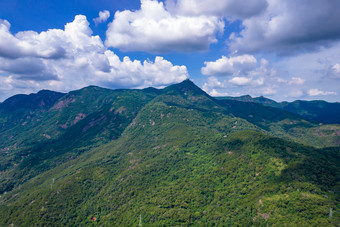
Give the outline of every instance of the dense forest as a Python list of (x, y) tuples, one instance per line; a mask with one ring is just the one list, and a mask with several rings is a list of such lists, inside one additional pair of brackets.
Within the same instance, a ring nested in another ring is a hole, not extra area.
[(282, 108), (243, 100), (217, 99), (208, 95), (189, 80), (162, 89), (114, 90), (91, 86), (66, 94), (49, 91), (42, 91), (36, 94), (14, 96), (0, 104), (0, 226), (129, 226), (189, 226), (340, 226), (340, 125), (318, 122), (316, 117), (311, 120), (296, 112), (288, 111)]

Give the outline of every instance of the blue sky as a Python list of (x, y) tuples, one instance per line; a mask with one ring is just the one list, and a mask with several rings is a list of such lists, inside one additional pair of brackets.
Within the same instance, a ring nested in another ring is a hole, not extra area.
[(214, 96), (236, 96), (249, 94), (253, 96), (265, 96), (278, 101), (301, 99), (305, 100), (322, 99), (334, 102), (340, 100), (340, 1), (334, 0), (288, 0), (284, 1), (272, 0), (138, 0), (120, 1), (96, 0), (1, 0), (0, 5), (0, 102), (14, 94), (36, 92), (42, 89), (47, 89), (65, 92), (91, 85), (113, 88), (126, 88), (163, 87), (189, 78), (208, 93)]

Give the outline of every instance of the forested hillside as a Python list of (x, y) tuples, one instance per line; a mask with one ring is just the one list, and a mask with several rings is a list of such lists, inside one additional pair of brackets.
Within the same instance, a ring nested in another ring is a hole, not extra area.
[(319, 123), (334, 124), (340, 124), (340, 103), (336, 102), (334, 103), (330, 103), (325, 101), (319, 100), (309, 101), (297, 100), (293, 102), (276, 102), (273, 100), (263, 97), (264, 96), (253, 98), (247, 94), (246, 96), (234, 97), (218, 97), (219, 100), (237, 100), (235, 101), (258, 103), (267, 106), (278, 108), (283, 110), (300, 116), (308, 120)]
[[(140, 90), (110, 90), (92, 86), (65, 94), (59, 94), (43, 108), (39, 107), (39, 114), (30, 113), (37, 110), (37, 105), (24, 106), (25, 111), (4, 114), (3, 102), (0, 106), (0, 117), (2, 121), (0, 140), (1, 157), (0, 194), (0, 226), (29, 226), (137, 226), (141, 220), (143, 226), (217, 226), (263, 226), (267, 225), (286, 226), (337, 226), (340, 222), (340, 125), (320, 125), (295, 114), (257, 103), (250, 103), (233, 100), (218, 100), (208, 95), (190, 81), (187, 80), (160, 90), (151, 88)], [(10, 127), (11, 117), (19, 120)]]

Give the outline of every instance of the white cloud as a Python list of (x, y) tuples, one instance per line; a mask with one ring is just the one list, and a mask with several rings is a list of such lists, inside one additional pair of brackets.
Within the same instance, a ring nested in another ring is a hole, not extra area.
[(264, 88), (259, 91), (261, 95), (273, 95), (277, 93), (277, 90), (272, 89), (274, 88), (266, 87), (268, 88)]
[[(264, 78), (256, 78), (258, 79), (247, 77), (234, 77), (228, 80), (221, 81), (219, 80), (221, 77), (218, 78), (214, 77), (209, 77), (207, 81), (204, 84), (202, 89), (212, 96), (226, 96), (230, 95), (235, 96), (245, 95), (249, 94), (255, 96), (272, 96), (278, 93), (277, 86), (271, 82), (265, 83)], [(239, 89), (240, 85), (242, 88), (242, 90)]]
[(121, 62), (116, 54), (109, 50), (104, 53), (108, 58), (111, 68), (110, 72), (106, 73), (98, 73), (99, 78), (101, 78), (103, 85), (112, 84), (115, 86), (132, 87), (140, 87), (157, 86), (168, 85), (176, 82), (180, 82), (188, 78), (188, 72), (186, 66), (175, 66), (170, 62), (162, 58), (164, 57), (156, 57), (154, 62), (148, 60), (142, 63), (137, 60), (131, 61), (129, 57), (125, 57)]
[(293, 54), (303, 50), (315, 49), (322, 45), (326, 45), (340, 39), (340, 13), (340, 1), (328, 0), (318, 1), (320, 0), (287, 0), (283, 1), (275, 0), (268, 0), (268, 6), (264, 12), (255, 16), (249, 18), (245, 18), (242, 22), (244, 29), (240, 34), (232, 34), (230, 43), (231, 50), (240, 52), (263, 51), (273, 51), (277, 53), (289, 54)]
[(216, 35), (224, 30), (224, 21), (215, 16), (207, 16), (203, 15), (197, 16), (191, 16), (173, 15), (164, 8), (163, 2), (148, 0), (141, 0), (141, 10), (133, 11), (126, 10), (121, 12), (117, 11), (115, 14), (114, 19), (110, 24), (106, 34), (107, 38), (105, 44), (108, 46), (118, 48), (124, 51), (143, 51), (155, 53), (172, 52), (172, 51), (185, 52), (200, 51), (207, 50), (210, 44), (217, 42)]
[[(279, 77), (277, 79), (276, 77), (274, 82), (286, 85), (290, 85), (291, 87), (305, 84), (306, 80), (299, 77), (293, 77), (288, 80), (283, 79)], [(294, 91), (293, 93), (295, 93)]]
[(276, 69), (274, 67), (270, 68), (269, 67), (269, 63), (266, 59), (262, 58), (260, 62), (259, 68), (257, 65), (256, 67), (258, 68), (254, 68), (248, 72), (249, 75), (253, 77), (257, 76), (261, 76), (272, 77), (276, 75)]
[(13, 36), (9, 30), (10, 24), (6, 21), (0, 21), (0, 37), (3, 42), (0, 42), (0, 57), (9, 58), (35, 57), (43, 59), (55, 59), (64, 58), (68, 56), (73, 56), (74, 52), (84, 51), (88, 52), (93, 51), (100, 51), (104, 50), (104, 46), (99, 36), (92, 36), (92, 31), (89, 26), (89, 24), (85, 16), (81, 15), (77, 15), (73, 22), (65, 24), (65, 30), (55, 29), (49, 29), (48, 31), (39, 33), (32, 31), (26, 31), (20, 32)]
[(260, 77), (252, 81), (254, 86), (260, 86), (264, 84), (265, 80), (263, 77)]
[(335, 92), (327, 91), (323, 91), (316, 89), (310, 89), (309, 91), (308, 89), (308, 94), (311, 96), (318, 96), (323, 95), (321, 96), (332, 95), (337, 95), (337, 93)]
[(258, 14), (262, 12), (267, 6), (267, 0), (166, 0), (166, 6), (171, 12), (182, 15), (190, 15), (194, 16), (201, 15), (211, 15), (230, 18), (234, 19), (238, 19), (250, 17)]
[[(106, 44), (97, 36), (93, 35), (85, 16), (78, 15), (73, 22), (67, 24), (64, 29), (50, 29), (44, 32), (24, 31), (13, 35), (10, 31), (10, 22), (0, 19), (0, 93), (32, 91), (44, 88), (66, 90), (76, 89), (91, 84), (115, 88), (120, 87), (130, 88), (152, 86), (162, 86), (180, 81), (188, 77), (188, 69), (184, 66), (177, 66), (159, 56), (143, 62), (126, 57), (118, 56), (106, 47), (115, 47), (125, 51), (145, 51), (154, 53), (173, 52), (187, 52), (208, 50), (210, 45), (217, 42), (220, 34), (230, 25), (236, 26), (240, 23), (241, 33), (232, 34), (227, 42), (233, 54), (224, 56), (214, 61), (207, 61), (201, 69), (202, 74), (209, 76), (203, 85), (204, 90), (212, 94), (236, 94), (269, 95), (279, 99), (283, 97), (293, 97), (310, 98), (311, 94), (323, 95), (329, 100), (338, 101), (339, 88), (340, 68), (340, 23), (340, 2), (333, 0), (303, 0), (297, 1), (259, 0), (141, 0), (141, 9), (134, 11), (117, 11), (113, 20), (108, 27)], [(109, 11), (102, 11), (94, 20), (96, 24), (106, 22), (110, 15)], [(212, 47), (219, 48), (218, 44)]]
[[(175, 65), (161, 57), (157, 56), (153, 61), (148, 60), (143, 62), (125, 57), (121, 60), (116, 54), (105, 48), (103, 43), (99, 36), (93, 36), (87, 20), (85, 16), (77, 15), (72, 23), (66, 23), (64, 30), (58, 29), (52, 29), (45, 32), (38, 33), (30, 31), (21, 32), (14, 36), (7, 29), (1, 30), (1, 26), (8, 26), (9, 23), (3, 22), (0, 25), (0, 34), (9, 37), (14, 47), (24, 45), (31, 47), (21, 56), (17, 54), (17, 49), (9, 46), (6, 50), (6, 54), (0, 54), (0, 79), (1, 83), (0, 90), (0, 97), (8, 96), (18, 92), (28, 92), (37, 91), (41, 89), (49, 89), (63, 91), (67, 91), (81, 88), (90, 84), (114, 88), (141, 88), (151, 86), (163, 86), (183, 81), (189, 77), (187, 68), (184, 66)], [(63, 55), (57, 58), (47, 57), (52, 55), (45, 53), (46, 47), (51, 47), (52, 53), (54, 49), (63, 49)], [(0, 41), (0, 52), (4, 50), (1, 47), (2, 43)], [(12, 87), (10, 91), (6, 88)]]
[[(302, 54), (275, 59), (276, 61), (271, 63), (277, 70), (277, 80), (280, 80), (280, 83), (277, 95), (277, 99), (281, 99), (288, 94), (287, 98), (292, 101), (291, 97), (298, 97), (301, 99), (310, 99), (308, 92), (309, 89), (317, 88), (322, 91), (333, 91), (340, 95), (340, 86), (338, 78), (340, 77), (336, 77), (336, 65), (339, 64), (340, 54), (340, 42), (333, 44), (330, 48), (322, 47), (320, 50)], [(338, 96), (334, 96), (329, 95), (322, 98), (334, 102), (339, 101)], [(305, 83), (297, 84), (297, 79), (294, 84), (292, 80), (294, 77), (303, 79)], [(297, 89), (299, 93), (293, 95)], [(278, 81), (274, 82), (272, 83), (277, 83)]]
[(340, 73), (340, 64), (338, 63), (334, 65), (333, 65), (332, 69), (337, 73)]
[(212, 76), (208, 78), (208, 81), (203, 84), (203, 90), (207, 92), (212, 88), (223, 88), (225, 87), (224, 83), (220, 82), (217, 78)]
[(42, 60), (37, 58), (22, 57), (24, 58), (12, 59), (0, 58), (1, 59), (0, 64), (0, 69), (4, 72), (8, 72), (13, 74), (26, 75), (31, 75), (39, 73), (45, 70), (45, 66)]
[(335, 64), (329, 68), (328, 75), (330, 78), (339, 79), (340, 79), (340, 64), (338, 63)]
[(10, 27), (10, 23), (5, 20), (0, 20), (0, 57), (11, 58), (16, 58), (28, 56), (31, 56), (43, 58), (59, 58), (65, 56), (65, 49), (61, 46), (56, 44), (59, 40), (54, 39), (48, 35), (55, 32), (58, 30), (50, 30), (47, 32), (43, 32), (39, 35), (33, 31), (20, 32), (14, 36), (9, 31)]
[(213, 62), (205, 62), (203, 63), (207, 66), (203, 67), (202, 67), (201, 71), (203, 75), (237, 75), (244, 74), (248, 71), (255, 68), (257, 61), (255, 57), (251, 55), (240, 55), (242, 56), (230, 57), (222, 56), (221, 58)]
[(223, 56), (218, 60), (210, 62), (205, 62), (205, 67), (200, 68), (203, 75), (217, 75), (215, 76), (209, 76), (207, 82), (204, 82), (203, 89), (210, 94), (217, 96), (218, 93), (225, 94), (227, 89), (229, 94), (238, 94), (241, 85), (243, 94), (270, 95), (275, 94), (276, 92), (271, 85), (276, 76), (276, 70), (272, 68), (269, 68), (269, 62), (263, 58), (259, 61), (252, 55), (241, 55), (239, 56), (233, 56), (229, 57)]
[(209, 93), (209, 95), (210, 95), (214, 97), (218, 97), (229, 96), (229, 94), (225, 92), (221, 92), (223, 93), (217, 91), (216, 89), (212, 89)]
[(291, 78), (291, 80), (287, 83), (290, 85), (301, 85), (305, 83), (305, 80), (299, 77), (295, 77)]
[(233, 77), (233, 78), (229, 80), (229, 83), (240, 86), (249, 85), (255, 87), (263, 85), (265, 81), (263, 77), (262, 77), (255, 79), (252, 77)]
[(95, 25), (97, 25), (101, 23), (105, 23), (108, 19), (110, 16), (110, 12), (107, 10), (103, 10), (105, 11), (101, 11), (100, 10), (99, 15), (98, 17), (93, 19), (93, 20), (95, 23)]
[[(234, 1), (192, 0), (168, 0), (170, 11), (182, 15), (212, 15), (227, 18), (228, 22), (239, 17), (241, 33), (233, 33), (226, 42), (233, 57), (224, 56), (215, 61), (205, 63), (201, 70), (202, 74), (210, 76), (215, 75), (225, 87), (221, 88), (210, 83), (206, 82), (206, 89), (211, 92), (213, 88), (218, 92), (223, 92), (227, 88), (229, 95), (238, 92), (242, 86), (242, 94), (269, 95), (278, 99), (294, 97), (309, 98), (308, 90), (316, 86), (322, 91), (339, 92), (340, 65), (338, 61), (340, 46), (340, 13), (340, 2), (332, 0), (319, 1), (315, 0), (288, 1), (270, 0), (252, 13), (243, 15), (239, 14), (238, 8), (234, 7), (234, 14), (228, 11), (227, 5)], [(228, 61), (236, 56), (250, 55), (252, 53), (257, 56), (262, 56), (271, 61), (271, 67), (268, 66), (268, 61), (262, 58), (260, 67), (258, 58), (254, 65), (247, 70), (242, 71), (242, 67), (236, 67)], [(337, 97), (328, 92), (327, 100), (338, 101)], [(254, 1), (259, 7), (261, 2)], [(239, 5), (244, 1), (238, 1)]]
[(229, 82), (236, 85), (241, 85), (239, 86), (250, 84), (250, 83), (252, 80), (251, 78), (243, 77), (235, 77), (231, 79), (230, 78)]

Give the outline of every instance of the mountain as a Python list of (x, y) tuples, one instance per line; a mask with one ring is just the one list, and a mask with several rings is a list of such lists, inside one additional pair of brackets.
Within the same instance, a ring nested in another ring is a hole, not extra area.
[(276, 108), (262, 105), (263, 104), (252, 102), (247, 102), (224, 99), (219, 99), (215, 101), (225, 107), (235, 116), (248, 121), (262, 129), (271, 135), (308, 145), (312, 145), (316, 147), (335, 146), (340, 146), (339, 136), (340, 134), (340, 130), (339, 125), (320, 125), (307, 120), (298, 115)]
[(234, 97), (219, 97), (218, 100), (233, 100), (245, 102), (250, 102), (262, 104), (266, 106), (270, 106), (276, 108), (284, 110), (288, 112), (296, 114), (310, 121), (321, 123), (332, 124), (340, 124), (340, 103), (336, 102), (337, 103), (329, 103), (321, 100), (307, 101), (297, 100), (293, 102), (276, 102), (270, 99), (263, 97), (264, 96), (253, 98), (247, 94), (246, 96)]
[(246, 102), (251, 102), (263, 104), (267, 106), (275, 107), (278, 108), (281, 106), (280, 103), (279, 103), (275, 101), (262, 96), (253, 98), (249, 95), (243, 95), (245, 96), (235, 97), (216, 97), (216, 99), (223, 100), (232, 100)]
[(323, 123), (330, 124), (334, 123), (339, 124), (340, 122), (340, 103), (330, 103), (323, 101), (319, 100), (311, 101), (304, 101), (298, 100), (291, 103), (282, 103), (282, 109), (290, 112), (298, 114), (309, 120)]
[(141, 217), (143, 226), (181, 226), (186, 225), (203, 226), (222, 225), (260, 226), (269, 225), (335, 226), (340, 222), (339, 208), (340, 171), (339, 125), (318, 125), (289, 112), (255, 103), (248, 103), (230, 100), (218, 100), (208, 95), (191, 81), (187, 80), (163, 89), (113, 90), (91, 86), (63, 95), (46, 111), (29, 119), (26, 124), (4, 129), (1, 134), (1, 169), (0, 226), (29, 226), (35, 225), (50, 226), (137, 226)]
[(33, 111), (39, 109), (44, 110), (48, 109), (60, 98), (64, 95), (63, 93), (46, 90), (42, 90), (35, 94), (33, 94), (25, 95), (21, 94), (13, 96), (4, 101), (5, 102), (0, 103), (0, 107), (2, 111), (9, 113), (17, 111), (18, 108), (23, 109), (28, 109)]
[(6, 171), (6, 175), (0, 181), (0, 192), (9, 191), (19, 180), (21, 181), (29, 179), (44, 171), (76, 157), (85, 150), (99, 145), (119, 137), (125, 128), (133, 119), (144, 104), (152, 99), (154, 95), (153, 93), (134, 90), (112, 90), (91, 86), (77, 91), (74, 91), (61, 97), (49, 110), (40, 115), (32, 116), (24, 122), (9, 129), (5, 127), (3, 132), (0, 136), (2, 146), (0, 149), (4, 154), (0, 164), (0, 171)]
[(24, 121), (47, 110), (51, 108), (57, 100), (65, 94), (61, 93), (47, 90), (42, 90), (36, 94), (24, 95), (16, 95), (9, 98), (0, 104), (0, 124), (3, 129), (7, 124), (7, 127), (11, 127), (14, 125)]

